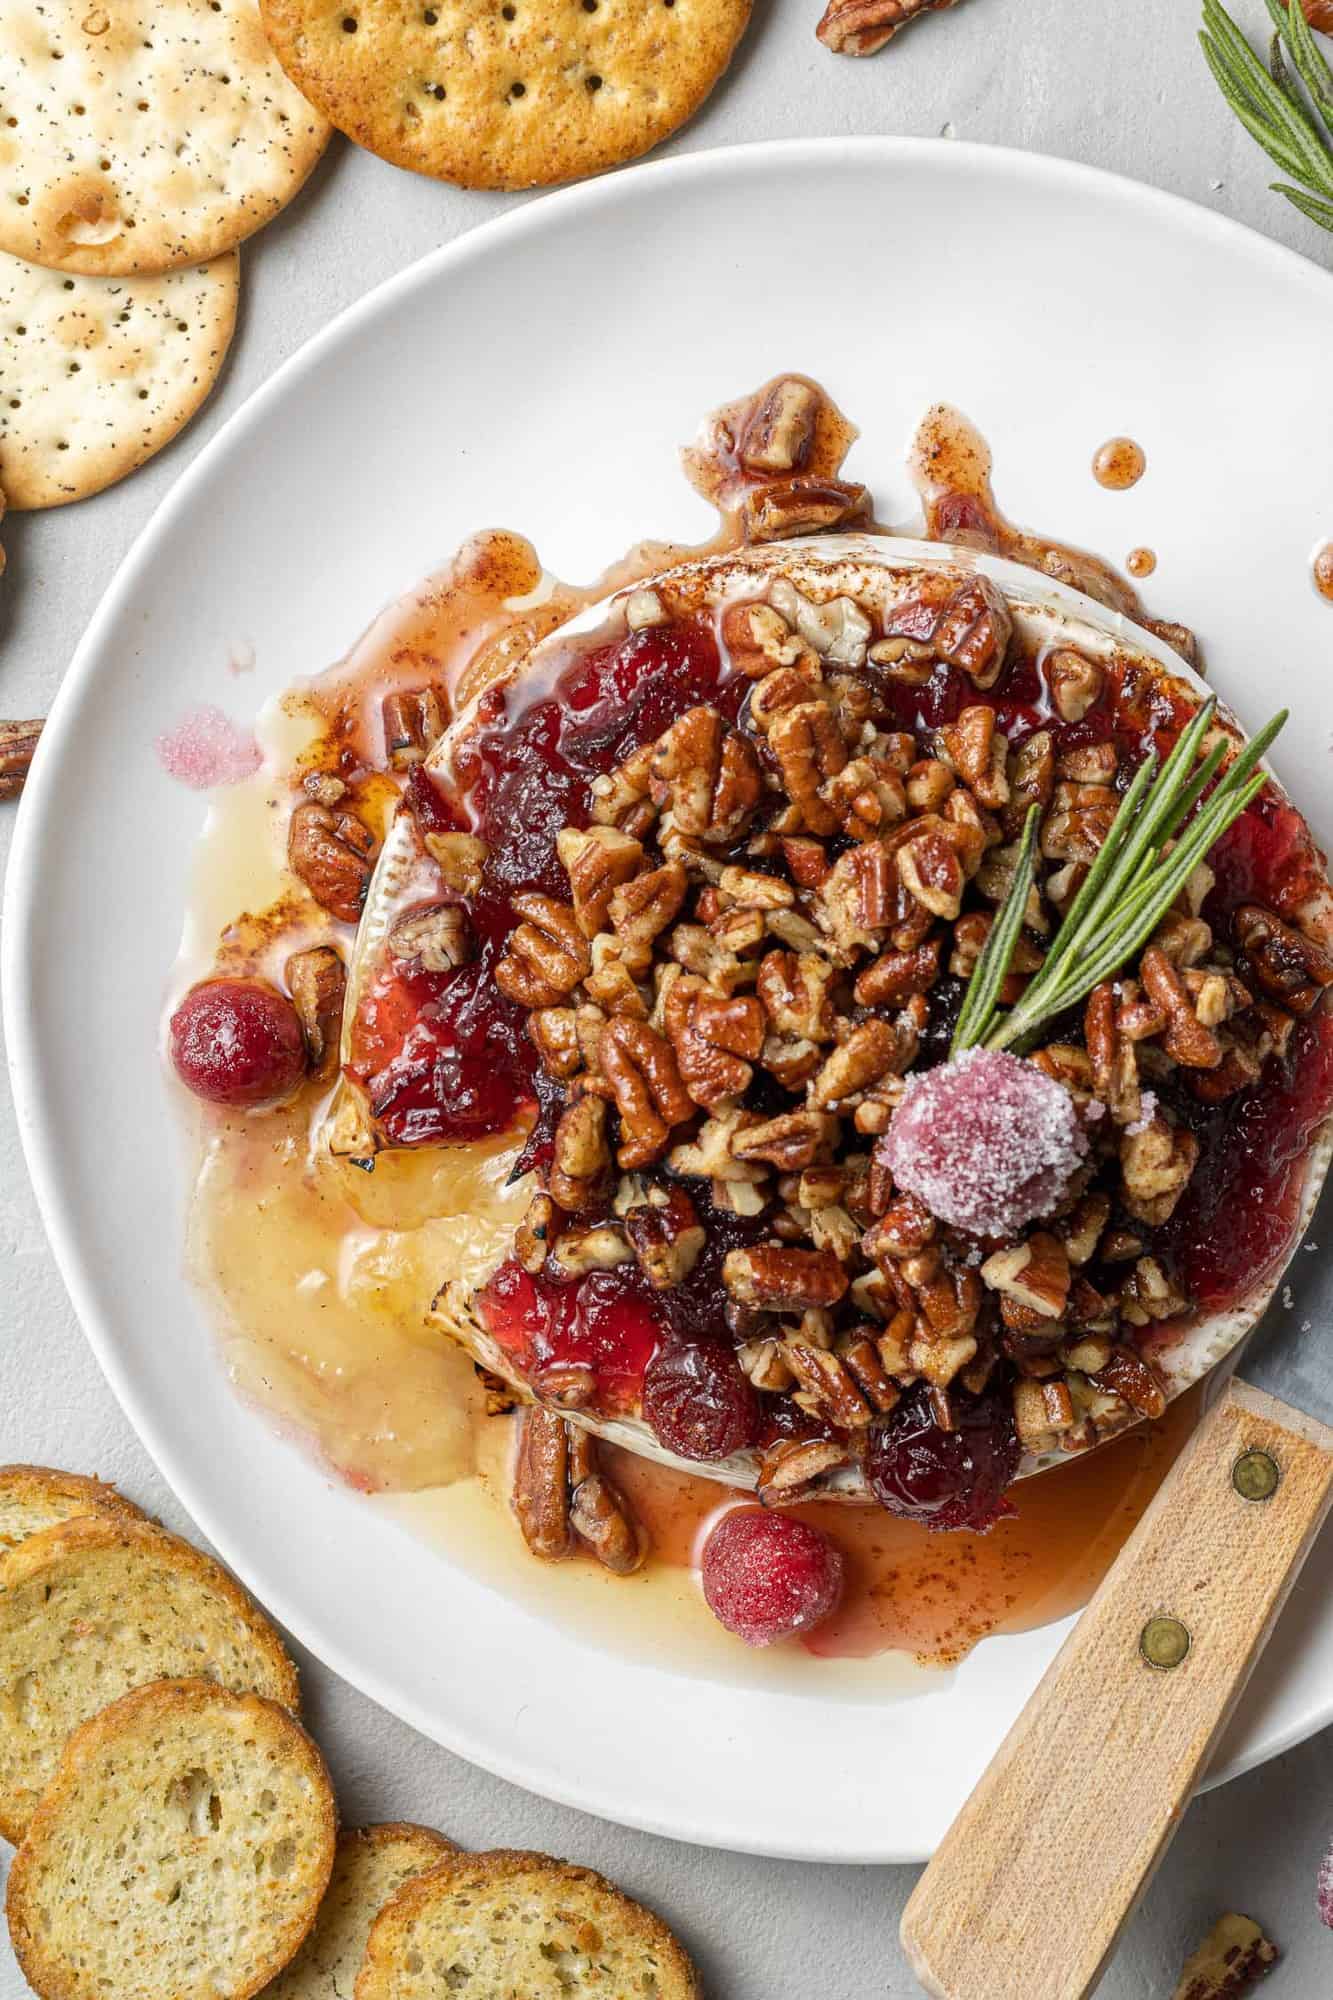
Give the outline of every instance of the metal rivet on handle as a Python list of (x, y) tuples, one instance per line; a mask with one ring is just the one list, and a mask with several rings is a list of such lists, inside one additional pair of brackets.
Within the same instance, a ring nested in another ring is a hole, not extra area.
[(1276, 1490), (1281, 1476), (1279, 1466), (1269, 1453), (1259, 1448), (1249, 1448), (1238, 1457), (1232, 1469), (1233, 1486), (1242, 1498), (1251, 1502), (1267, 1501)]
[(1182, 1622), (1172, 1616), (1160, 1615), (1148, 1620), (1140, 1634), (1139, 1647), (1141, 1658), (1151, 1667), (1161, 1670), (1173, 1669), (1181, 1664), (1190, 1650), (1191, 1640), (1190, 1633)]

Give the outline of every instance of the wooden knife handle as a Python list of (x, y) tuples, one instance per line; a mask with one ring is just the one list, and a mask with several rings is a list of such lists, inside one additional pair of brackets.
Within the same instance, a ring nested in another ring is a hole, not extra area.
[(1333, 1499), (1333, 1430), (1234, 1379), (1194, 1436), (949, 1831), (908, 1902), (901, 1924), (901, 1942), (924, 1990), (942, 2000), (1079, 2000), (1092, 1992), (1174, 1832)]

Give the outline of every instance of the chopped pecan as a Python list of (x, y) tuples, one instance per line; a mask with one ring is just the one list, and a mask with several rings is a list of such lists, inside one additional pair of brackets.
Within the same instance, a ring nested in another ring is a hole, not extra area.
[(831, 964), (815, 953), (769, 952), (758, 967), (757, 992), (776, 1034), (816, 1043), (831, 1039), (833, 1032), (833, 1011), (829, 990), (833, 975)]
[(807, 460), (821, 405), (820, 393), (809, 381), (789, 376), (774, 381), (751, 410), (736, 448), (741, 465), (750, 471), (769, 473), (797, 472)]
[(915, 1040), (909, 1044), (892, 1023), (874, 1015), (857, 1025), (842, 1043), (831, 1052), (808, 1087), (808, 1098), (813, 1109), (828, 1110), (846, 1106), (864, 1091), (890, 1074), (900, 1074), (916, 1054)]
[(703, 705), (687, 712), (659, 740), (651, 756), (651, 794), (656, 805), (670, 808), (674, 825), (684, 834), (717, 843), (729, 843), (738, 839), (759, 802), (762, 790), (762, 776), (756, 752), (746, 737), (726, 723), (716, 710)]
[(913, 995), (928, 993), (938, 978), (943, 940), (938, 934), (910, 950), (885, 952), (858, 974), (853, 990), (858, 1006), (877, 1007), (898, 1005)]
[(1171, 1127), (1160, 1113), (1156, 1113), (1148, 1124), (1122, 1135), (1119, 1147), (1124, 1207), (1135, 1219), (1154, 1226), (1164, 1223), (1172, 1214), (1194, 1170), (1200, 1145), (1192, 1133)]
[[(1158, 1259), (1151, 1256), (1140, 1256), (1120, 1290), (1120, 1310), (1125, 1319), (1134, 1325), (1145, 1325), (1152, 1321), (1172, 1318), (1184, 1310), (1188, 1302), (1172, 1281)], [(1103, 1253), (1109, 1257), (1109, 1249)]]
[(1044, 1317), (1059, 1318), (1064, 1312), (1070, 1285), (1070, 1266), (1066, 1246), (1059, 1238), (1046, 1231), (1035, 1231), (1022, 1244), (992, 1254), (981, 1266), (981, 1278), (989, 1288), (1012, 1297)]
[(1093, 1379), (1098, 1387), (1119, 1397), (1141, 1415), (1153, 1419), (1163, 1415), (1167, 1400), (1165, 1387), (1159, 1374), (1152, 1364), (1128, 1347), (1118, 1347), (1113, 1350), (1106, 1364)]
[(851, 1432), (869, 1426), (875, 1413), (843, 1359), (836, 1354), (789, 1339), (784, 1344), (784, 1355), (799, 1385), (792, 1399), (813, 1414), (824, 1418), (839, 1430)]
[(432, 746), (443, 732), (448, 718), (444, 701), (439, 689), (430, 684), (417, 689), (394, 692), (385, 696), (382, 703), (382, 719), (387, 760), (392, 769), (405, 770), (423, 762)]
[(548, 1190), (560, 1207), (570, 1213), (581, 1213), (595, 1206), (608, 1190), (612, 1166), (611, 1151), (606, 1136), (607, 1104), (601, 1097), (589, 1094), (575, 1099), (564, 1108), (555, 1130)]
[(1013, 841), (1022, 835), (1031, 807), (1035, 805), (1044, 811), (1050, 801), (1054, 786), (1054, 751), (1051, 733), (1043, 729), (1030, 737), (1010, 759), (1008, 773), (1010, 799), (1001, 816), (1005, 838)]
[(577, 1012), (573, 1007), (554, 1006), (530, 1013), (526, 1024), (529, 1037), (536, 1048), (543, 1068), (549, 1075), (566, 1080), (574, 1076), (583, 1066), (583, 1056), (579, 1038)]
[[(825, 12), (816, 29), (817, 38), (833, 52), (858, 57), (874, 54), (911, 20), (924, 12), (939, 10), (956, 4), (956, 0), (828, 0)], [(1316, 4), (1324, 4), (1326, 0), (1316, 0)]]
[(287, 849), (289, 864), (316, 902), (338, 919), (354, 923), (359, 919), (371, 875), (372, 860), (378, 844), (369, 828), (353, 812), (329, 808), (310, 799), (294, 807), (289, 824)]
[(766, 1504), (790, 1504), (810, 1490), (819, 1480), (850, 1463), (852, 1454), (848, 1445), (836, 1439), (817, 1437), (780, 1439), (764, 1451), (760, 1460), (756, 1496)]
[(1143, 985), (1150, 999), (1166, 1020), (1161, 1043), (1168, 1055), (1185, 1068), (1215, 1069), (1222, 1061), (1222, 1049), (1214, 1031), (1200, 1022), (1177, 969), (1158, 946), (1150, 946), (1139, 965)]
[(610, 898), (609, 911), (612, 924), (618, 935), (630, 946), (645, 948), (671, 924), (683, 905), (689, 885), (685, 867), (678, 861), (672, 861), (625, 882)]
[(614, 1270), (635, 1260), (622, 1229), (608, 1223), (589, 1228), (562, 1230), (548, 1256), (547, 1269), (557, 1280), (572, 1281), (601, 1271)]
[(895, 859), (884, 840), (874, 840), (854, 847), (840, 857), (821, 886), (815, 910), (820, 922), (841, 949), (873, 948), (895, 915), (897, 886)]
[(506, 942), (505, 953), (495, 968), (495, 982), (508, 997), (529, 1008), (543, 1008), (557, 1004), (588, 975), (592, 963), (590, 949), (571, 907), (541, 893), (526, 892), (513, 898), (513, 910), (521, 920)]
[(44, 724), (39, 718), (33, 720), (0, 722), (0, 800), (12, 799), (19, 795), (26, 781)]
[(1082, 1197), (1070, 1214), (1057, 1225), (1071, 1265), (1077, 1268), (1089, 1263), (1096, 1252), (1109, 1218), (1111, 1205), (1109, 1196), (1100, 1192), (1092, 1192)]
[(1106, 786), (1062, 783), (1055, 787), (1051, 805), (1042, 822), (1040, 841), (1041, 854), (1048, 860), (1089, 864), (1095, 860), (1109, 832), (1119, 806), (1119, 796)]
[(845, 1367), (875, 1412), (883, 1415), (893, 1409), (901, 1398), (901, 1390), (891, 1378), (885, 1367), (877, 1328), (870, 1326), (855, 1329), (838, 1343), (838, 1353)]
[(846, 1294), (849, 1281), (837, 1259), (828, 1251), (807, 1251), (763, 1245), (754, 1248), (728, 1251), (723, 1263), (723, 1281), (730, 1295), (740, 1303), (769, 1311), (796, 1311), (834, 1305)]
[(711, 1109), (742, 1094), (753, 1078), (753, 1063), (761, 1053), (765, 1032), (764, 1010), (753, 996), (722, 997), (710, 993), (688, 975), (673, 983), (662, 1010), (666, 1029), (686, 1091), (699, 1107)]
[(696, 1263), (706, 1244), (706, 1233), (700, 1223), (693, 1203), (683, 1189), (652, 1189), (644, 1203), (637, 1203), (625, 1214), (625, 1233), (644, 1274), (654, 1289), (667, 1289), (682, 1283)]
[(988, 689), (997, 681), (1006, 661), (1013, 630), (1012, 616), (1003, 594), (988, 578), (977, 576), (959, 587), (949, 598), (930, 638), (938, 658), (964, 671), (979, 689)]
[(902, 820), (907, 812), (906, 794), (901, 777), (886, 759), (875, 756), (859, 756), (852, 759), (822, 787), (822, 796), (842, 832), (853, 841), (865, 841)]
[(565, 1420), (554, 1412), (539, 1406), (525, 1409), (520, 1415), (512, 1503), (526, 1545), (535, 1556), (548, 1561), (560, 1560), (571, 1554), (570, 1499), (568, 1484), (568, 1435)]
[(730, 1144), (735, 1158), (748, 1161), (763, 1161), (783, 1172), (794, 1172), (812, 1166), (816, 1161), (829, 1159), (838, 1134), (838, 1119), (814, 1110), (797, 1110), (739, 1128)]
[(783, 785), (806, 830), (813, 835), (831, 835), (839, 826), (839, 813), (821, 796), (821, 786), (842, 771), (847, 762), (847, 748), (833, 712), (822, 702), (805, 702), (783, 710), (774, 720), (767, 739), (780, 767)]
[(317, 946), (289, 956), (284, 969), (285, 980), (300, 1022), (312, 1077), (323, 1084), (331, 1080), (337, 1069), (346, 980), (345, 966), (339, 953), (333, 946)]
[(798, 474), (786, 479), (767, 482), (746, 493), (739, 507), (739, 523), (743, 537), (748, 543), (765, 543), (807, 534), (827, 532), (863, 519), (869, 511), (869, 493), (864, 486), (835, 479)]
[(489, 857), (487, 844), (473, 836), (458, 832), (433, 833), (428, 831), (423, 837), (427, 851), (438, 867), (446, 887), (459, 896), (469, 898), (478, 894), (481, 889), (485, 864)]
[(789, 710), (819, 698), (824, 691), (820, 665), (814, 655), (803, 649), (795, 664), (775, 669), (758, 682), (752, 691), (747, 705), (746, 716), (749, 727), (763, 737), (769, 737), (780, 718)]
[(1264, 993), (1296, 1014), (1305, 1015), (1315, 1007), (1323, 990), (1333, 983), (1333, 961), (1309, 939), (1259, 904), (1243, 904), (1236, 911), (1232, 920), (1236, 941), (1253, 976)]
[(606, 926), (614, 892), (636, 875), (645, 860), (642, 843), (612, 826), (593, 825), (586, 829), (563, 828), (556, 838), (557, 855), (569, 879), (572, 905), (581, 930), (590, 939)]
[(1085, 1006), (1084, 1035), (1094, 1089), (1118, 1125), (1135, 1123), (1140, 1116), (1141, 1100), (1134, 1042), (1124, 1031), (1118, 1017), (1117, 1000), (1114, 982), (1107, 981), (1094, 988)]
[(654, 744), (644, 744), (610, 774), (599, 774), (591, 780), (591, 818), (594, 823), (613, 826), (635, 837), (645, 834), (656, 816), (657, 809), (651, 798), (651, 777), (655, 748)]
[(794, 666), (805, 654), (804, 643), (773, 605), (760, 601), (746, 601), (729, 605), (724, 612), (721, 627), (722, 640), (734, 669), (748, 679), (761, 680), (778, 669)]
[(593, 1470), (574, 1484), (569, 1507), (569, 1523), (575, 1534), (605, 1568), (617, 1575), (629, 1575), (641, 1567), (647, 1552), (647, 1545), (624, 1497), (601, 1472)]
[(691, 1119), (696, 1109), (683, 1084), (670, 1041), (643, 1022), (615, 1018), (606, 1025), (600, 1036), (600, 1064), (614, 1093), (621, 1120), (621, 1141), (616, 1155), (621, 1168), (631, 1169), (651, 1163), (666, 1150), (672, 1128)]
[(986, 704), (975, 704), (962, 709), (955, 723), (940, 730), (940, 740), (955, 770), (983, 807), (1001, 808), (1009, 802), (1010, 791), (1006, 773), (1009, 746), (1007, 738), (996, 730), (995, 710)]
[(1081, 721), (1101, 697), (1106, 677), (1100, 665), (1071, 648), (1056, 648), (1046, 655), (1043, 666), (1053, 705), (1061, 719), (1069, 724)]
[(954, 845), (944, 834), (927, 831), (910, 840), (899, 848), (896, 859), (900, 878), (914, 900), (936, 917), (951, 921), (959, 916), (965, 883), (963, 867)]
[(514, 1243), (515, 1254), (523, 1269), (533, 1275), (541, 1271), (559, 1230), (560, 1218), (556, 1205), (548, 1194), (540, 1192), (534, 1194), (515, 1232)]
[(1075, 1421), (1075, 1410), (1066, 1384), (1056, 1377), (1043, 1380), (1021, 1379), (1014, 1384), (1013, 1405), (1016, 1432), (1020, 1443), (1027, 1452), (1047, 1450)]
[(416, 961), (424, 971), (439, 973), (447, 971), (466, 963), (471, 956), (471, 940), (465, 912), (454, 904), (432, 903), (409, 910), (392, 925), (387, 942), (389, 954), (401, 963)]

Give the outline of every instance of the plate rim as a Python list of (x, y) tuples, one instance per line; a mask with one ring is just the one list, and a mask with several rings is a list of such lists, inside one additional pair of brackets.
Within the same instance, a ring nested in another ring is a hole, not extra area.
[[(38, 900), (41, 841), (54, 801), (56, 768), (79, 697), (96, 676), (98, 655), (124, 615), (139, 575), (149, 564), (176, 514), (207, 481), (239, 435), (260, 422), (293, 382), (361, 328), (435, 277), (568, 216), (618, 202), (621, 188), (652, 180), (685, 184), (773, 165), (819, 172), (823, 161), (853, 156), (884, 172), (904, 158), (933, 160), (950, 172), (994, 164), (1013, 181), (1071, 187), (1162, 214), (1174, 228), (1219, 240), (1251, 259), (1260, 255), (1333, 306), (1333, 272), (1248, 225), (1188, 198), (1108, 170), (1039, 151), (967, 141), (896, 136), (829, 136), (717, 146), (632, 166), (522, 202), (429, 251), (351, 303), (278, 365), (221, 424), (166, 490), (116, 566), (62, 676), (19, 808), (0, 910), (0, 991), (10, 1089), (24, 1158), (50, 1251), (84, 1337), (135, 1434), (201, 1533), (254, 1594), (316, 1660), (421, 1734), (492, 1774), (569, 1807), (665, 1837), (781, 1858), (876, 1865), (926, 1859), (917, 1842), (834, 1852), (825, 1845), (701, 1832), (581, 1791), (533, 1770), (530, 1751), (508, 1759), (501, 1735), (479, 1747), (467, 1727), (445, 1727), (410, 1697), (385, 1686), (377, 1670), (358, 1664), (339, 1641), (291, 1606), (284, 1591), (257, 1590), (228, 1523), (198, 1491), (191, 1473), (139, 1397), (79, 1243), (78, 1226), (62, 1192), (59, 1163), (36, 1091), (38, 1030), (27, 968), (35, 962), (29, 947)], [(1310, 1712), (1208, 1776), (1206, 1790), (1289, 1750), (1333, 1720), (1332, 1686), (1323, 1712)]]

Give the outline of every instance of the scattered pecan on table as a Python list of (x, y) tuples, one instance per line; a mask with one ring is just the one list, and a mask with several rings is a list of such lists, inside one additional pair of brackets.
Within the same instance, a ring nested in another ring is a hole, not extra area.
[(0, 722), (0, 800), (17, 797), (23, 789), (43, 726), (42, 719)]
[[(833, 52), (853, 56), (867, 56), (875, 53), (912, 19), (925, 12), (938, 10), (956, 4), (956, 0), (830, 0), (816, 30), (818, 39)], [(1307, 0), (1308, 5), (1316, 7), (1333, 5), (1333, 0)]]
[(1185, 1964), (1171, 2000), (1242, 2000), (1278, 1961), (1280, 1954), (1252, 1918), (1234, 1912), (1220, 1918), (1210, 1933)]

